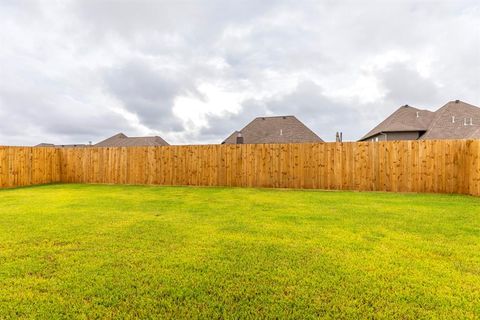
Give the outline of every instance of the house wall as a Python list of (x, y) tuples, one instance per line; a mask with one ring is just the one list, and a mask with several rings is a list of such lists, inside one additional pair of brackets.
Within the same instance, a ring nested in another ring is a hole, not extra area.
[(416, 140), (420, 137), (420, 133), (418, 132), (387, 132), (389, 133), (379, 134), (372, 137), (365, 141), (388, 141), (409, 140)]
[(387, 134), (387, 141), (404, 140), (417, 140), (420, 136), (419, 132), (390, 132), (388, 133)]

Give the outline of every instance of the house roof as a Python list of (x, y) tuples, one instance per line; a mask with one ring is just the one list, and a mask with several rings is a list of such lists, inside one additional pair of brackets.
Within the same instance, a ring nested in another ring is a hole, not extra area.
[(98, 143), (93, 146), (98, 147), (119, 147), (142, 146), (164, 146), (169, 145), (165, 140), (158, 136), (142, 137), (127, 137), (124, 133), (119, 133)]
[(222, 144), (236, 144), (236, 139), (238, 134), (241, 133), (245, 144), (278, 143), (292, 143), (315, 142), (322, 142), (324, 141), (294, 116), (276, 116), (272, 117), (258, 117), (256, 118), (239, 131), (235, 131), (222, 142)]
[(428, 128), (434, 117), (434, 113), (428, 110), (424, 110), (406, 105), (400, 107), (382, 122), (361, 138), (360, 140), (364, 140), (385, 132), (427, 131)]
[(57, 145), (49, 143), (41, 143), (34, 146), (37, 147), (48, 147), (65, 148), (83, 147), (86, 147), (90, 145), (82, 144), (73, 144), (61, 145)]
[(480, 138), (480, 108), (477, 107), (459, 100), (449, 102), (435, 112), (435, 115), (426, 133), (420, 139), (475, 139)]
[(55, 145), (50, 143), (41, 143), (34, 146), (35, 147), (55, 147)]

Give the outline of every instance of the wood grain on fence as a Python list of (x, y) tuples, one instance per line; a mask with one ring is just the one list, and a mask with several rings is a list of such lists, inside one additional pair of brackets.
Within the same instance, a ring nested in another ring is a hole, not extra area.
[[(130, 184), (261, 187), (377, 191), (455, 193), (480, 192), (479, 146), (477, 141), (455, 140), (433, 141), (356, 142), (346, 143), (294, 144), (222, 145), (112, 148), (68, 148), (60, 150), (61, 164), (61, 181), (68, 182)], [(474, 168), (474, 175), (470, 175), (470, 168)]]
[(480, 194), (480, 140), (476, 140), (474, 141), (469, 141), (468, 153), (468, 161), (466, 170), (469, 172), (468, 181), (469, 189), (468, 194), (479, 196)]
[(59, 149), (53, 148), (10, 147), (0, 147), (0, 188), (4, 188), (24, 186), (49, 183), (60, 182), (60, 153)]
[(164, 185), (225, 186), (289, 188), (373, 191), (455, 193), (480, 195), (480, 141), (462, 140), (359, 142), (302, 144), (215, 145), (111, 148), (42, 148), (0, 147), (0, 187), (11, 187), (54, 182), (75, 183), (147, 184)]

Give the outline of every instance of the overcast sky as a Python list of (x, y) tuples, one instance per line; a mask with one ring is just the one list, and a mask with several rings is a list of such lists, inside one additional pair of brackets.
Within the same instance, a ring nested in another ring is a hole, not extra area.
[(32, 145), (42, 142), (62, 144), (96, 142), (119, 132), (133, 136), (158, 134), (172, 144), (218, 143), (235, 130), (240, 129), (256, 116), (273, 115), (295, 115), (326, 141), (334, 140), (336, 131), (343, 131), (345, 140), (356, 140), (400, 106), (405, 104), (433, 110), (451, 100), (460, 99), (480, 106), (480, 0), (397, 1), (375, 0), (284, 1), (280, 0), (116, 1), (53, 1), (0, 0), (0, 145)]

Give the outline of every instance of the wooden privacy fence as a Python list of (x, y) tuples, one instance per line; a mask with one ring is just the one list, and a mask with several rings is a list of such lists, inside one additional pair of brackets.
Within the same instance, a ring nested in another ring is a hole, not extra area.
[(11, 147), (0, 147), (0, 188), (24, 186), (49, 183), (60, 182), (60, 153), (58, 149), (52, 148)]
[(84, 183), (143, 184), (174, 185), (265, 187), (284, 188), (309, 188), (339, 190), (456, 193), (480, 195), (480, 141), (466, 140), (366, 142), (301, 144), (223, 145), (148, 147), (108, 148), (13, 148), (5, 147), (0, 149), (0, 174), (2, 187), (53, 182)]

